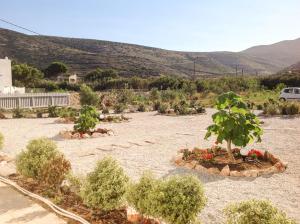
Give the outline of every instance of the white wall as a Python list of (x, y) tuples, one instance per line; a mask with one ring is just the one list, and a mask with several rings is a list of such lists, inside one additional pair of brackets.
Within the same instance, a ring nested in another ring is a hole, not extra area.
[(3, 89), (5, 87), (11, 87), (12, 85), (12, 76), (11, 65), (11, 61), (7, 58), (3, 59), (0, 59), (0, 89)]

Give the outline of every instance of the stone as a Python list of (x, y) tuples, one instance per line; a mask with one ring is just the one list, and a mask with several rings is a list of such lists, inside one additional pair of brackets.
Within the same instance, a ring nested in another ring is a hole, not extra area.
[(208, 169), (207, 168), (207, 172), (211, 174), (220, 174), (220, 172), (218, 168), (213, 167)]
[(229, 176), (230, 174), (230, 169), (228, 165), (227, 165), (221, 170), (220, 175), (225, 176)]
[(270, 167), (266, 169), (261, 170), (259, 171), (259, 175), (268, 175), (273, 174), (278, 172), (277, 168), (273, 166), (271, 167)]
[(67, 139), (71, 139), (72, 137), (72, 135), (70, 131), (61, 131), (59, 134), (62, 138)]
[(176, 165), (178, 165), (182, 163), (183, 159), (182, 160), (183, 156), (183, 153), (180, 153), (174, 157), (173, 160)]
[(286, 171), (284, 170), (286, 169), (284, 165), (279, 161), (280, 162), (278, 162), (273, 166), (280, 172)]
[(103, 134), (96, 132), (94, 132), (91, 137), (96, 138), (104, 136), (103, 135)]
[(267, 151), (265, 151), (264, 158), (271, 162), (271, 163), (275, 164), (280, 160), (277, 158), (272, 154)]
[(230, 171), (230, 176), (238, 177), (242, 177), (243, 175), (241, 172), (237, 171)]
[(198, 166), (198, 161), (194, 160), (190, 162), (194, 167), (193, 168), (194, 170), (197, 164)]
[(86, 133), (82, 135), (82, 138), (90, 138), (90, 135)]
[(242, 171), (242, 175), (246, 177), (257, 177), (259, 172), (258, 170), (245, 170), (247, 171)]
[(191, 162), (188, 162), (183, 166), (189, 169), (194, 169), (195, 168), (195, 164)]
[(201, 165), (197, 164), (199, 165), (196, 165), (194, 169), (198, 171), (205, 171), (206, 173), (207, 169)]
[(80, 139), (81, 137), (79, 133), (74, 133), (71, 138), (74, 139)]

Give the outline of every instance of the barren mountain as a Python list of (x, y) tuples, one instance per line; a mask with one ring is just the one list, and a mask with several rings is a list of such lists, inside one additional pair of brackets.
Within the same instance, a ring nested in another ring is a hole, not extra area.
[(236, 68), (240, 74), (243, 69), (244, 74), (270, 74), (276, 72), (293, 63), (300, 60), (300, 39), (293, 41), (289, 41), (268, 46), (254, 47), (242, 52), (185, 52), (173, 51), (137, 45), (97, 40), (74, 38), (70, 38), (47, 36), (38, 36), (28, 35), (5, 29), (0, 29), (0, 59), (6, 56), (18, 62), (28, 63), (41, 69), (45, 68), (48, 64), (54, 61), (61, 61), (69, 65), (72, 71), (84, 74), (98, 67), (103, 68), (112, 68), (118, 70), (125, 75), (142, 75), (144, 76), (166, 74), (170, 75), (191, 76), (194, 74), (194, 60), (196, 60), (196, 76), (202, 75), (235, 74)]

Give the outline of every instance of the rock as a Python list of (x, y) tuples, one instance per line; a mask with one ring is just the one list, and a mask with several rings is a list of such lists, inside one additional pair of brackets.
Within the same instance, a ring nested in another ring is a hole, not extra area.
[(104, 136), (103, 135), (103, 134), (96, 132), (94, 132), (91, 137), (96, 138)]
[(195, 164), (192, 162), (188, 162), (183, 166), (189, 169), (194, 169), (195, 168)]
[(280, 162), (278, 162), (273, 166), (280, 172), (286, 171), (284, 170), (286, 169), (284, 165), (279, 161)]
[(230, 171), (230, 176), (238, 177), (242, 177), (243, 175), (241, 172), (237, 171)]
[(71, 139), (72, 137), (72, 135), (70, 131), (61, 131), (59, 134), (62, 138), (67, 139)]
[(207, 172), (211, 174), (220, 174), (220, 172), (218, 168), (213, 167), (208, 169), (207, 168)]
[(193, 170), (196, 166), (197, 164), (198, 166), (199, 162), (195, 160), (194, 160), (190, 162), (194, 167), (193, 166)]
[(179, 154), (175, 156), (173, 160), (176, 165), (178, 165), (182, 163), (183, 159), (182, 160), (183, 154), (184, 153), (179, 153)]
[(86, 133), (82, 135), (82, 138), (90, 138), (90, 135)]
[(206, 168), (201, 165), (197, 164), (199, 165), (197, 165), (193, 168), (198, 171), (202, 171), (206, 172), (208, 170)]
[(245, 170), (247, 171), (242, 171), (242, 175), (246, 177), (257, 177), (259, 172), (258, 170)]
[(275, 164), (280, 160), (277, 158), (272, 154), (267, 151), (265, 151), (264, 156), (264, 158), (273, 163), (274, 164)]
[(227, 165), (221, 170), (220, 175), (225, 176), (229, 176), (230, 174), (230, 169), (228, 165)]
[(259, 175), (268, 175), (273, 174), (278, 172), (277, 168), (274, 166), (270, 167), (266, 169), (262, 170), (259, 171)]
[(79, 133), (74, 133), (71, 138), (74, 139), (80, 139), (81, 137)]

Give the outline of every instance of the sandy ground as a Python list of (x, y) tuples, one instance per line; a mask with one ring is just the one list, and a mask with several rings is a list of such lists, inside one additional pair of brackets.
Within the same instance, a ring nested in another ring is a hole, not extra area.
[[(73, 125), (53, 123), (54, 119), (12, 119), (0, 121), (0, 130), (4, 135), (6, 140), (3, 151), (14, 156), (24, 148), (30, 139), (45, 136), (51, 138), (57, 142), (60, 149), (71, 162), (74, 170), (78, 174), (85, 174), (92, 169), (98, 159), (111, 155), (119, 161), (130, 177), (137, 179), (144, 170), (150, 170), (160, 177), (184, 173), (192, 173), (192, 171), (176, 167), (169, 161), (175, 156), (178, 149), (185, 147), (209, 147), (214, 141), (213, 137), (210, 141), (203, 140), (205, 129), (211, 122), (212, 110), (208, 109), (207, 115), (173, 117), (156, 115), (152, 112), (146, 113), (126, 114), (132, 118), (128, 123), (103, 124), (99, 126), (112, 129), (116, 135), (93, 139), (75, 140), (62, 140), (57, 137), (58, 131), (66, 129), (71, 129)], [(223, 219), (222, 210), (228, 203), (252, 198), (269, 199), (277, 206), (284, 210), (290, 216), (300, 222), (300, 118), (288, 119), (278, 118), (263, 118), (265, 132), (262, 143), (251, 145), (250, 148), (268, 150), (290, 164), (286, 173), (252, 179), (225, 178), (203, 174), (196, 174), (204, 185), (208, 201), (207, 205), (200, 215), (202, 223), (221, 223)]]

